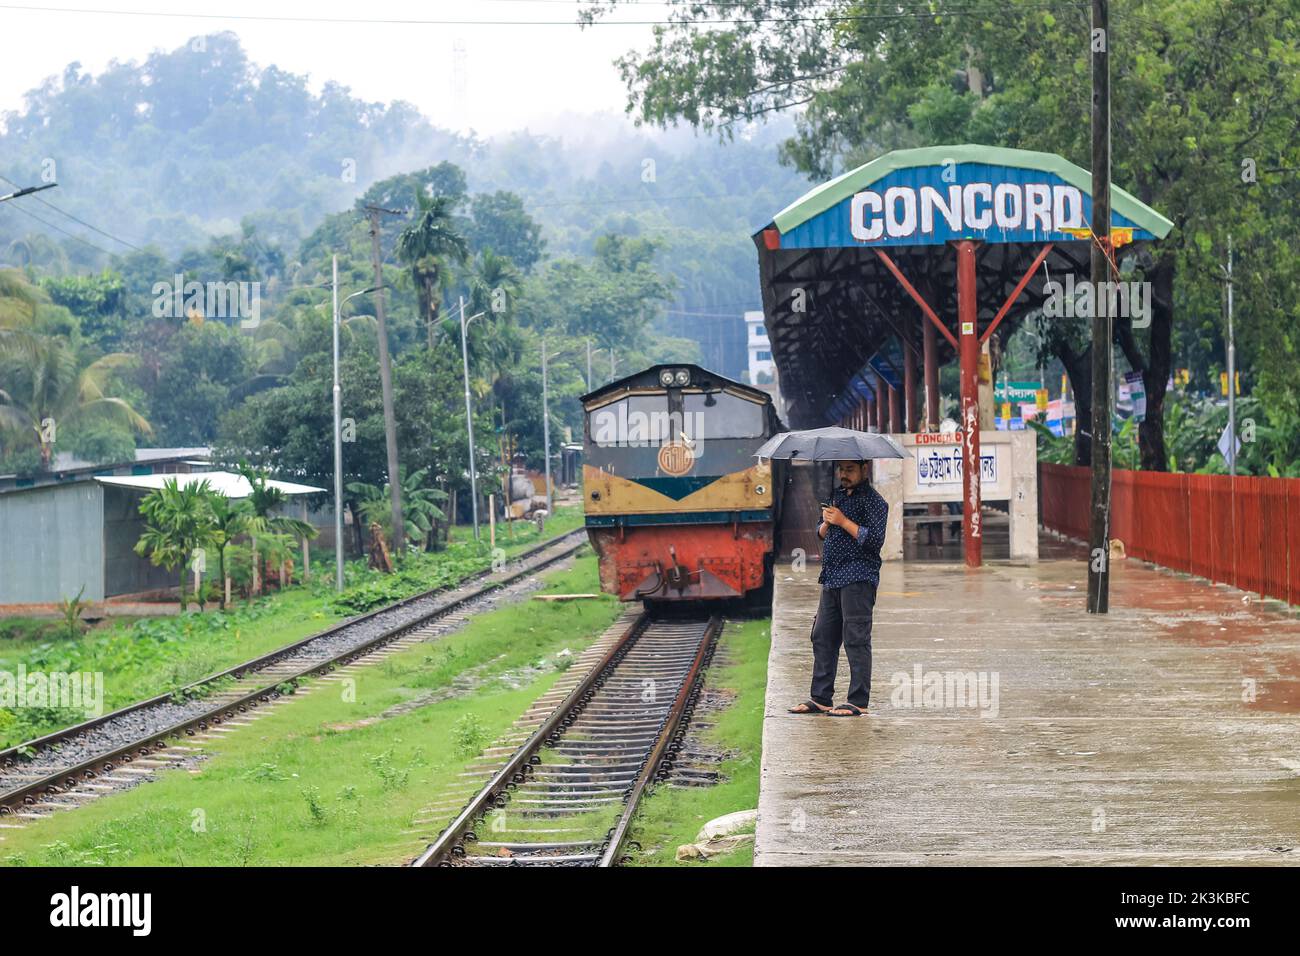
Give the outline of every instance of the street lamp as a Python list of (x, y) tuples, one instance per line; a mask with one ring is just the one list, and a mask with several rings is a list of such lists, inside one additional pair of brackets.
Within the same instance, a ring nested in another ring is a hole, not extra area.
[(332, 259), (332, 292), (333, 314), (332, 322), (333, 376), (334, 469), (336, 580), (336, 590), (342, 591), (344, 584), (343, 524), (341, 412), (341, 389), (339, 373), (340, 355), (340, 316), (342, 306), (354, 298), (377, 291), (384, 286), (373, 286), (350, 294), (340, 303), (338, 296), (338, 277), (337, 254)]
[(610, 356), (610, 378), (612, 382), (615, 375), (615, 351), (613, 347), (592, 349), (589, 338), (586, 343), (587, 349), (587, 390), (592, 391), (592, 379), (591, 360), (593, 353), (604, 351), (608, 351)]
[(10, 200), (55, 187), (58, 183), (50, 183), (44, 185), (32, 187), (24, 187), (6, 195), (0, 196), (0, 202)]
[[(548, 356), (544, 334), (541, 341), (543, 399), (544, 444), (547, 509), (548, 516), (553, 512), (551, 477), (551, 462), (549, 436), (549, 397), (548, 374), (548, 360), (562, 355), (572, 349), (562, 349)], [(587, 346), (588, 374), (588, 391), (590, 391), (590, 359), (592, 350), (588, 339)], [(611, 363), (613, 358), (613, 351), (611, 347)]]
[(466, 411), (472, 507), (474, 534), (477, 542), (480, 536), (479, 528), (475, 452), (473, 432), (471, 398), (468, 369), (467, 340), (467, 330), (472, 321), (485, 315), (482, 311), (466, 319), (464, 297), (460, 296), (458, 309), (461, 333), (465, 405)]

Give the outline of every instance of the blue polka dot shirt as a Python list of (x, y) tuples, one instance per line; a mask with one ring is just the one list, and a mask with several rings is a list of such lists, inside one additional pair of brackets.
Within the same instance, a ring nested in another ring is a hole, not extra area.
[(848, 584), (865, 581), (878, 585), (881, 565), (881, 551), (884, 541), (888, 515), (888, 505), (881, 495), (865, 482), (848, 491), (838, 488), (832, 493), (831, 504), (841, 510), (845, 516), (860, 527), (856, 539), (839, 526), (829, 526), (822, 547), (822, 567), (818, 582), (826, 588), (839, 588)]

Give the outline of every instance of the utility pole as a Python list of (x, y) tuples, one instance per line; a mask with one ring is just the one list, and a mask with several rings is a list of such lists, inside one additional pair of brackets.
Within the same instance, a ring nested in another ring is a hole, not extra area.
[(339, 357), (340, 321), (338, 291), (338, 271), (337, 254), (332, 257), (332, 302), (333, 382), (334, 454), (334, 490), (336, 573), (336, 590), (342, 592), (344, 585), (343, 521), (341, 416), (341, 390), (339, 372)]
[(547, 353), (545, 335), (541, 342), (542, 364), (543, 402), (545, 472), (547, 507), (548, 517), (552, 512), (551, 465), (549, 435), (549, 418), (547, 360)]
[(591, 357), (592, 351), (589, 337), (586, 341), (586, 391), (589, 392), (592, 390), (591, 384), (592, 378)]
[[(337, 254), (332, 257), (332, 305), (333, 399), (335, 521), (336, 553), (336, 589), (340, 591), (344, 588), (344, 564), (342, 470), (340, 357), (341, 305), (338, 296), (338, 279)], [(372, 287), (352, 293), (344, 299), (342, 305), (359, 296), (378, 291), (378, 287)]]
[(1237, 438), (1236, 431), (1235, 397), (1236, 385), (1235, 350), (1233, 319), (1233, 265), (1232, 236), (1228, 236), (1227, 283), (1227, 384), (1229, 430), (1228, 443), (1228, 453), (1229, 475), (1236, 477)]
[(1109, 0), (1092, 0), (1090, 49), (1092, 85), (1091, 142), (1092, 176), (1092, 234), (1090, 273), (1095, 306), (1092, 327), (1091, 509), (1090, 520), (1087, 610), (1091, 613), (1109, 613), (1109, 523), (1111, 498), (1112, 360), (1113, 319), (1099, 292), (1110, 277), (1111, 233), (1110, 181), (1111, 177), (1109, 59)]
[(469, 323), (474, 318), (478, 318), (482, 313), (467, 320), (465, 313), (465, 303), (462, 295), (459, 299), (459, 316), (461, 333), (464, 382), (464, 394), (467, 422), (469, 465), (474, 534), (477, 542), (480, 536), (479, 526), (475, 454), (472, 419), (472, 413), (467, 350), (467, 332)]
[(368, 205), (364, 208), (368, 217), (372, 248), (372, 259), (377, 290), (375, 303), (378, 328), (378, 345), (388, 471), (393, 529), (392, 553), (396, 556), (404, 552), (404, 532), (391, 369), (385, 315), (379, 229), (380, 214), (403, 215), (401, 211)]

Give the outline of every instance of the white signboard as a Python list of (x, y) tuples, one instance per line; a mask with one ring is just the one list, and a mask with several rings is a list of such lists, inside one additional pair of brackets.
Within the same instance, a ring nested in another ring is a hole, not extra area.
[(1132, 408), (1132, 416), (1138, 423), (1145, 420), (1147, 402), (1142, 372), (1130, 372), (1125, 374), (1124, 381), (1120, 386), (1122, 394), (1126, 389)]
[[(934, 446), (924, 449), (918, 448), (916, 454), (917, 483), (923, 487), (946, 485), (960, 486), (962, 482), (962, 463), (963, 451), (961, 446)], [(997, 483), (997, 462), (995, 452), (991, 449), (986, 451), (981, 448), (980, 469), (981, 486)]]

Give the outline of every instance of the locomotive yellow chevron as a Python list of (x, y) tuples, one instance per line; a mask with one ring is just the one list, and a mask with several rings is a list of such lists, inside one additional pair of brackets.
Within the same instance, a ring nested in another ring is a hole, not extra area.
[(758, 509), (771, 508), (772, 500), (771, 464), (764, 463), (711, 479), (694, 476), (630, 479), (584, 464), (585, 511), (587, 515), (647, 514)]

